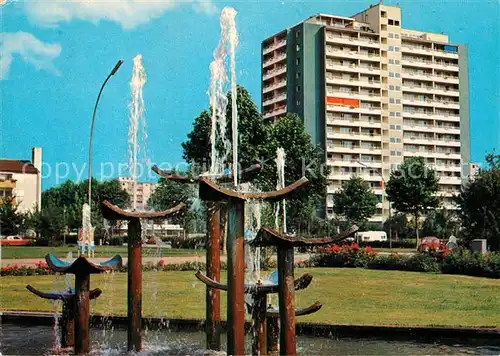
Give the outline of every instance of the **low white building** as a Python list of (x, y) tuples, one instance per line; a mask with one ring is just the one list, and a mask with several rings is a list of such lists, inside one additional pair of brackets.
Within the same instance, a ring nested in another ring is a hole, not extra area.
[(0, 159), (0, 199), (7, 197), (14, 197), (17, 204), (19, 204), (19, 211), (26, 212), (36, 209), (40, 209), (41, 203), (42, 181), (42, 150), (39, 146), (32, 149), (32, 160)]

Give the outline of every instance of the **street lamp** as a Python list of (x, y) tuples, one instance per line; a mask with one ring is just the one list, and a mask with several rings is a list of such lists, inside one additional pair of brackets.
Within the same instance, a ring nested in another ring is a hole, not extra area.
[[(386, 183), (382, 173), (380, 169), (377, 169), (369, 166), (365, 164), (358, 160), (356, 162), (362, 166), (373, 170), (377, 172), (377, 174), (381, 177), (383, 184), (384, 188), (382, 192), (382, 210), (384, 206), (384, 191)], [(389, 239), (390, 247), (392, 250), (392, 227), (390, 222), (389, 224)], [(391, 220), (391, 203), (389, 200), (389, 220)]]
[(93, 136), (95, 120), (96, 112), (99, 101), (103, 90), (110, 77), (114, 75), (118, 70), (124, 61), (120, 59), (115, 66), (101, 86), (94, 108), (91, 126), (90, 135), (89, 151), (88, 182), (88, 204), (91, 208), (91, 190), (92, 168), (92, 162), (93, 140)]

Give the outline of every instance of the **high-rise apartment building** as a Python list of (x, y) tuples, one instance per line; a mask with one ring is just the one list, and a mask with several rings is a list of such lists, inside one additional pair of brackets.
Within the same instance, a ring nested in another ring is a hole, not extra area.
[[(140, 211), (144, 211), (148, 208), (147, 204), (150, 197), (156, 188), (157, 184), (155, 183), (137, 182), (136, 185), (135, 197), (136, 203), (136, 209)], [(131, 204), (134, 200), (134, 179), (130, 177), (119, 177), (118, 181), (124, 190), (125, 189), (129, 195)]]
[(262, 110), (265, 120), (277, 120), (286, 112), (298, 113), (314, 142), (322, 146), (326, 153), (325, 161), (331, 168), (326, 206), (328, 215), (333, 214), (331, 194), (353, 175), (358, 175), (367, 180), (380, 200), (374, 221), (384, 220), (389, 214), (389, 205), (384, 192), (384, 182), (388, 180), (391, 172), (407, 157), (423, 156), (428, 165), (436, 169), (440, 177), (440, 193), (447, 207), (452, 207), (452, 197), (460, 189), (462, 178), (468, 176), (470, 156), (467, 46), (450, 43), (447, 35), (402, 28), (401, 7), (377, 4), (351, 17), (318, 14), (263, 41), (262, 46)]

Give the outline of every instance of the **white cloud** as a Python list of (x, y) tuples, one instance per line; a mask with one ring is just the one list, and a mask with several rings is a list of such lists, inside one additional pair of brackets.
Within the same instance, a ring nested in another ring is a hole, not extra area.
[(60, 44), (56, 43), (51, 44), (42, 42), (30, 33), (24, 32), (17, 32), (13, 33), (0, 33), (0, 80), (5, 79), (8, 73), (14, 57), (19, 56), (26, 62), (32, 65), (39, 70), (46, 70), (58, 75), (60, 74), (59, 70), (53, 65), (53, 60), (59, 56), (62, 49)]
[(184, 4), (191, 4), (196, 12), (209, 14), (213, 14), (218, 10), (211, 0), (61, 0), (26, 0), (23, 4), (25, 10), (30, 20), (39, 25), (53, 27), (62, 22), (68, 22), (74, 20), (81, 20), (96, 23), (102, 20), (110, 21), (118, 23), (125, 29), (131, 29), (161, 16), (167, 11)]

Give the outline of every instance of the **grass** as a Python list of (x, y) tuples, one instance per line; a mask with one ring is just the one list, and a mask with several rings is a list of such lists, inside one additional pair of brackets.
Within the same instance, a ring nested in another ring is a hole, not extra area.
[[(17, 246), (2, 246), (1, 251), (1, 259), (15, 259), (38, 258), (43, 259), (48, 253), (52, 253), (59, 257), (66, 257), (69, 251), (73, 252), (73, 256), (77, 256), (77, 245), (68, 245), (59, 247)], [(117, 254), (119, 254), (125, 257), (127, 253), (127, 246), (96, 246), (95, 257), (111, 257)], [(201, 251), (186, 249), (173, 249), (161, 248), (161, 257), (176, 256), (189, 256), (198, 254)], [(156, 248), (151, 248), (143, 247), (144, 256), (150, 255), (155, 257), (156, 253)]]
[[(315, 276), (307, 291), (296, 292), (297, 306), (304, 307), (318, 300), (323, 303), (323, 308), (315, 314), (299, 318), (299, 321), (331, 323), (390, 325), (481, 326), (500, 327), (500, 280), (461, 276), (395, 271), (380, 271), (361, 269), (314, 268), (301, 270), (297, 272), (310, 272)], [(195, 278), (193, 272), (148, 272), (143, 274), (143, 316), (158, 316), (174, 318), (204, 318), (205, 298), (205, 286)], [(51, 276), (29, 276), (25, 277), (1, 277), (0, 310), (11, 310), (53, 311), (51, 303), (34, 296), (25, 289), (25, 284), (30, 284), (41, 290), (51, 290), (64, 285), (64, 278)], [(126, 315), (126, 299), (127, 275), (123, 273), (96, 275), (91, 276), (91, 288), (99, 286), (104, 292), (93, 306), (93, 312), (111, 314)], [(226, 292), (222, 292), (222, 315), (225, 315)]]

